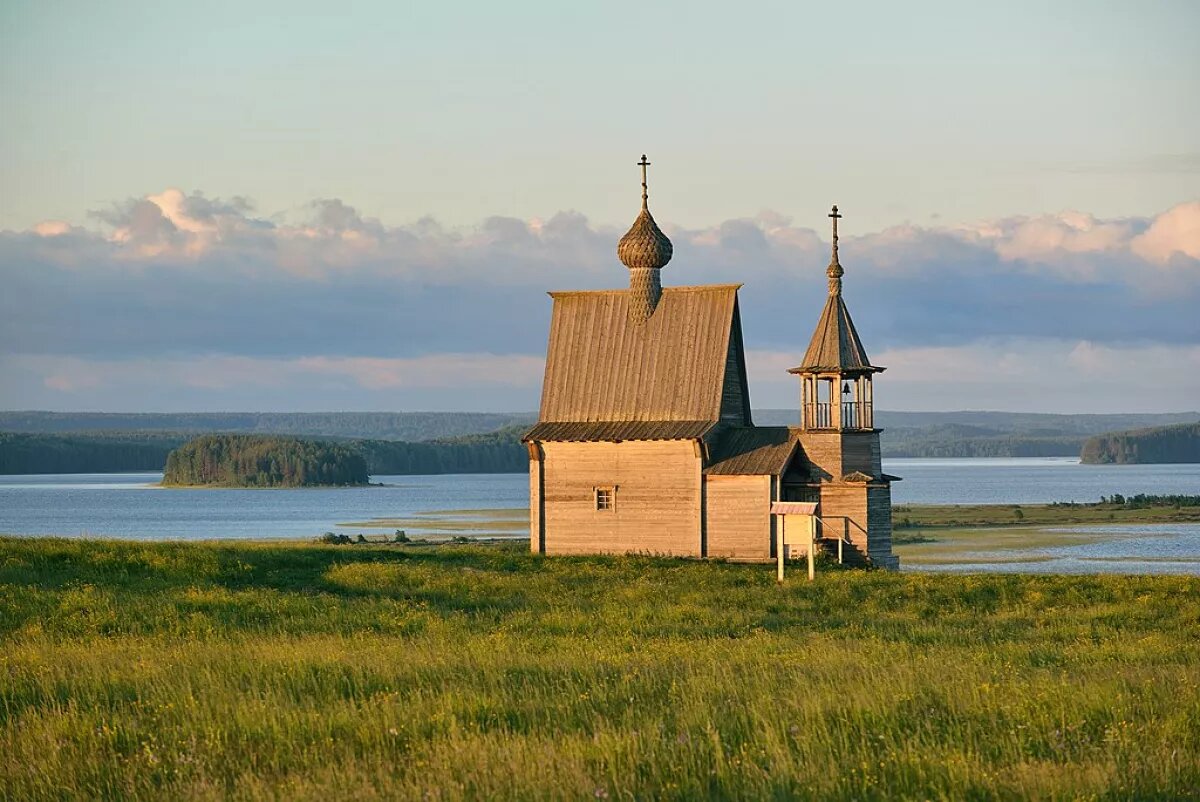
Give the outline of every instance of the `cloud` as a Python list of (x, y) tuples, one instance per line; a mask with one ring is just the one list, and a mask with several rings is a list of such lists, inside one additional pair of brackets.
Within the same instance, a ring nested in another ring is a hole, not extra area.
[[(306, 411), (337, 409), (403, 409), (436, 408), (484, 411), (531, 411), (537, 408), (544, 361), (539, 354), (454, 353), (392, 359), (317, 356), (269, 358), (220, 355), (143, 359), (95, 359), (34, 355), (0, 356), (0, 374), (19, 381), (0, 395), (10, 408), (79, 408), (81, 398), (89, 409), (272, 409)], [(1200, 345), (1156, 345), (1108, 346), (1084, 340), (1011, 338), (948, 346), (883, 349), (872, 360), (888, 369), (876, 379), (876, 398), (880, 408), (916, 410), (985, 409), (1038, 412), (1178, 411), (1195, 408), (1200, 393)], [(795, 352), (752, 349), (746, 354), (752, 402), (757, 407), (794, 408), (798, 381), (786, 371), (798, 361)], [(1137, 396), (1130, 394), (1133, 378), (1159, 376), (1158, 383), (1139, 383)]]
[[(949, 346), (885, 349), (872, 356), (872, 361), (888, 369), (875, 380), (876, 403), (883, 409), (925, 411), (976, 409), (1034, 412), (1101, 413), (1124, 411), (1164, 412), (1194, 410), (1200, 397), (1200, 344), (1182, 345), (1140, 344), (1109, 346), (1085, 340), (1006, 338)], [(784, 372), (795, 363), (795, 354), (770, 351), (751, 351), (746, 355), (753, 403), (760, 407), (790, 407), (795, 405), (796, 379)]]
[(300, 410), (439, 408), (438, 399), (450, 394), (460, 401), (452, 408), (481, 411), (536, 409), (544, 363), (541, 356), (519, 354), (449, 353), (410, 358), (381, 359), (352, 356), (317, 356), (270, 358), (221, 355), (119, 359), (90, 359), (73, 356), (0, 355), (0, 374), (7, 380), (0, 390), (0, 408), (165, 409), (227, 408)]
[(403, 359), (316, 356), (281, 359), (266, 359), (221, 355), (214, 355), (180, 359), (124, 360), (85, 360), (75, 357), (34, 357), (19, 355), (10, 358), (10, 367), (40, 374), (45, 387), (70, 392), (103, 386), (118, 386), (127, 381), (153, 376), (189, 387), (216, 389), (250, 384), (265, 387), (284, 387), (302, 383), (305, 379), (330, 378), (350, 382), (367, 389), (485, 386), (527, 386), (541, 379), (544, 362), (543, 358), (523, 355), (469, 354), (450, 353)]
[(69, 233), (72, 229), (71, 225), (64, 221), (54, 220), (49, 220), (36, 224), (31, 231), (39, 236), (46, 237), (60, 236)]
[(1195, 267), (1185, 262), (1200, 260), (1200, 201), (1179, 205), (1158, 216), (1144, 233), (1135, 238), (1131, 244), (1133, 252), (1147, 261), (1161, 265), (1173, 264), (1182, 267)]
[[(87, 228), (50, 220), (28, 231), (0, 233), (0, 353), (35, 360), (65, 360), (53, 374), (20, 368), (47, 399), (70, 395), (81, 402), (113, 384), (100, 374), (138, 363), (159, 366), (167, 380), (217, 399), (306, 381), (325, 382), (327, 399), (348, 403), (337, 382), (373, 399), (390, 390), (454, 407), (461, 387), (485, 386), (489, 369), (519, 356), (536, 361), (544, 354), (550, 307), (546, 289), (622, 287), (628, 279), (614, 252), (623, 228), (599, 227), (574, 210), (532, 220), (491, 216), (473, 227), (450, 229), (429, 218), (388, 226), (340, 199), (319, 199), (286, 214), (264, 215), (246, 198), (222, 199), (172, 188), (98, 211)], [(847, 301), (870, 353), (922, 353), (949, 376), (963, 367), (947, 360), (962, 347), (995, 342), (1085, 342), (1095, 349), (1141, 347), (1187, 348), (1200, 342), (1195, 309), (1200, 300), (1199, 200), (1148, 218), (1105, 220), (1082, 212), (1008, 218), (955, 228), (903, 226), (841, 239)], [(829, 246), (817, 232), (770, 211), (697, 229), (663, 225), (675, 243), (675, 257), (662, 276), (666, 285), (742, 281), (741, 310), (748, 348), (799, 358), (825, 299)], [(0, 373), (0, 407), (18, 403), (17, 381)], [(484, 351), (507, 355), (501, 361), (463, 361)], [(515, 400), (529, 397), (524, 384), (503, 385)], [(441, 380), (415, 384), (414, 372)], [(537, 374), (527, 362), (515, 375)], [(984, 348), (988, 360), (1004, 358)]]

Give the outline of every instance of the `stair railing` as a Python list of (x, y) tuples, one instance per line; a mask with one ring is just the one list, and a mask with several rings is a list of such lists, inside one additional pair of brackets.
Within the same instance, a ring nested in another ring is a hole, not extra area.
[[(835, 529), (826, 520), (818, 516), (813, 517), (819, 522), (821, 534), (818, 537), (819, 540), (836, 540), (837, 544), (837, 558), (839, 564), (844, 564), (844, 547), (847, 545), (854, 549), (854, 544), (846, 535), (844, 531), (831, 537), (824, 534), (827, 529)], [(867, 532), (853, 520), (844, 516), (838, 518), (845, 524), (849, 524), (862, 531), (865, 536)], [(841, 527), (837, 527), (844, 530), (845, 526)]]

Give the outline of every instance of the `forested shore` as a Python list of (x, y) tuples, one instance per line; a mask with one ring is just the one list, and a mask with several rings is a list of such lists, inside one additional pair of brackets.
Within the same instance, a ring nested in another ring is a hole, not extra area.
[(1160, 427), (1105, 434), (1089, 438), (1082, 448), (1081, 461), (1088, 464), (1184, 463), (1200, 463), (1200, 422), (1180, 425)]
[[(165, 470), (169, 453), (190, 440), (189, 435), (174, 433), (142, 433), (32, 434), (0, 432), (0, 475), (29, 474), (108, 473)], [(518, 440), (523, 426), (492, 433), (421, 442), (369, 440), (322, 441), (340, 443), (362, 455), (370, 475), (414, 475), (460, 473), (507, 473), (527, 470), (528, 454)]]
[(189, 436), (175, 433), (123, 432), (59, 435), (59, 434), (0, 432), (0, 474), (106, 473), (163, 470), (169, 452), (185, 443)]
[[(524, 472), (529, 460), (519, 438), (535, 416), (524, 414), (444, 413), (317, 413), (309, 414), (207, 413), (164, 415), (134, 414), (126, 415), (0, 412), (0, 428), (44, 429), (48, 431), (0, 431), (0, 474), (116, 472), (163, 470), (169, 452), (198, 434), (241, 433), (288, 435), (347, 443), (360, 451), (373, 475)], [(914, 413), (879, 412), (884, 458), (1074, 457), (1082, 454), (1084, 462), (1187, 462), (1200, 460), (1200, 423), (1116, 432), (1117, 427), (1200, 417), (1200, 412), (1171, 415), (1051, 415), (987, 412)], [(754, 411), (757, 425), (794, 424), (794, 412), (768, 409)], [(181, 428), (168, 431), (145, 429), (105, 431), (87, 427), (117, 424), (138, 427), (175, 425)], [(218, 424), (230, 424), (230, 429), (202, 430)], [(80, 426), (77, 431), (56, 431), (66, 425)]]

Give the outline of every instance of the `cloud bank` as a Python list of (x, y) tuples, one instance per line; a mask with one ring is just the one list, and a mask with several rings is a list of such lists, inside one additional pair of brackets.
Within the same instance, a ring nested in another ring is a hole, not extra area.
[[(0, 231), (0, 407), (82, 409), (534, 409), (537, 403), (550, 306), (545, 289), (623, 287), (628, 276), (614, 255), (620, 229), (594, 225), (572, 210), (533, 220), (492, 217), (469, 229), (449, 229), (430, 219), (390, 227), (337, 199), (315, 201), (288, 215), (263, 215), (246, 198), (221, 199), (170, 189), (96, 211), (88, 228), (48, 220), (26, 231)], [(1082, 212), (1011, 218), (952, 228), (902, 226), (841, 240), (847, 300), (872, 357), (891, 368), (879, 384), (880, 404), (892, 409), (996, 408), (1056, 411), (1171, 410), (1196, 407), (1200, 317), (1200, 200), (1146, 218), (1100, 219)], [(802, 354), (824, 298), (828, 245), (815, 230), (769, 212), (696, 230), (663, 225), (676, 247), (664, 284), (743, 281), (742, 311), (755, 404), (780, 407), (794, 402), (790, 379), (777, 372)], [(852, 211), (843, 231), (853, 233)], [(1158, 394), (1132, 388), (1163, 387)]]

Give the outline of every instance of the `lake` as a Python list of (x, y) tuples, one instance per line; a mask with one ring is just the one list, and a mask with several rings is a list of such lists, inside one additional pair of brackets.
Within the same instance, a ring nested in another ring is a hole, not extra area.
[[(528, 503), (528, 478), (523, 474), (498, 474), (371, 477), (383, 486), (353, 488), (265, 489), (167, 489), (156, 487), (160, 473), (0, 476), (0, 533), (153, 539), (271, 538), (310, 538), (327, 531), (389, 533), (400, 527), (411, 535), (485, 534), (524, 537), (520, 512)], [(1025, 458), (1017, 459), (885, 459), (885, 471), (905, 478), (892, 487), (895, 504), (1032, 504), (1059, 501), (1089, 502), (1114, 493), (1200, 494), (1200, 465), (1150, 465), (1086, 466), (1071, 458)], [(1135, 556), (1065, 552), (1054, 560), (1084, 559), (1092, 570), (1101, 570), (1106, 559), (1118, 569), (1130, 560), (1157, 561), (1148, 570), (1168, 570), (1179, 561), (1170, 556), (1200, 559), (1200, 525), (1148, 525), (1108, 533), (1105, 543), (1144, 543)], [(364, 523), (384, 518), (391, 523), (370, 528)], [(1076, 563), (1063, 563), (1062, 570), (1079, 569)], [(1028, 570), (1047, 570), (1045, 560)], [(958, 565), (928, 570), (963, 570)], [(1159, 546), (1146, 545), (1151, 532)]]

